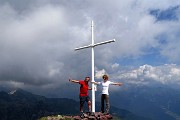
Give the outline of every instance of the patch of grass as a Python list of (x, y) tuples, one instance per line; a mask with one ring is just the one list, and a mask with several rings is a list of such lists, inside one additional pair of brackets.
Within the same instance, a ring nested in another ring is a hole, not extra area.
[(48, 120), (47, 117), (43, 117), (39, 119), (37, 120)]
[(58, 116), (51, 116), (43, 117), (37, 120), (48, 120), (48, 118), (52, 119), (53, 120), (75, 120), (72, 118), (67, 118), (61, 115), (56, 115)]

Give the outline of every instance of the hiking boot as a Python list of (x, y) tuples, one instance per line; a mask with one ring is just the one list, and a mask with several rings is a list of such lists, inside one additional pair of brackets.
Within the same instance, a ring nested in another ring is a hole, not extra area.
[(81, 119), (85, 118), (84, 117), (84, 113), (82, 111), (80, 114)]
[(102, 114), (106, 115), (109, 115), (109, 112), (105, 112)]
[(95, 116), (94, 112), (90, 112), (89, 115), (90, 116)]

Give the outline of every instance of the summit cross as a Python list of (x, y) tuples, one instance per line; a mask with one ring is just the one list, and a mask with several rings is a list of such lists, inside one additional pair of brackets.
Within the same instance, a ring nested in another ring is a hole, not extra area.
[[(75, 50), (79, 50), (87, 48), (91, 48), (92, 50), (92, 82), (94, 82), (94, 47), (98, 46), (99, 45), (107, 44), (108, 43), (115, 42), (115, 39), (109, 40), (102, 42), (94, 44), (94, 36), (93, 25), (93, 21), (91, 21), (91, 28), (92, 38), (91, 36), (92, 40), (92, 43), (89, 45), (81, 47), (75, 48)], [(96, 84), (92, 83), (92, 112), (95, 112), (95, 85)]]

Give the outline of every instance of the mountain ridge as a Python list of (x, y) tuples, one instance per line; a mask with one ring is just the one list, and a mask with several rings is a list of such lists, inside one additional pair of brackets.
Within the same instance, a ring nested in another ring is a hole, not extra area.
[[(25, 91), (21, 89), (18, 89), (10, 93), (11, 92), (7, 92), (1, 91), (0, 94), (0, 119), (3, 120), (37, 120), (37, 119), (45, 116), (54, 115), (59, 115), (57, 114), (66, 115), (78, 115), (79, 113), (79, 102), (76, 101), (72, 99), (64, 98), (47, 98), (43, 96), (33, 94), (29, 92)], [(126, 110), (121, 109), (111, 106), (112, 114), (122, 118), (122, 120), (132, 120), (132, 118), (138, 120), (144, 120), (144, 118), (137, 116), (130, 112)], [(98, 102), (96, 107), (100, 107), (100, 105)]]
[(115, 98), (111, 100), (113, 104), (114, 105), (115, 105), (119, 108), (125, 109), (138, 115), (150, 118), (154, 120), (160, 120), (158, 119), (169, 120), (180, 119), (180, 105), (178, 104), (180, 101), (180, 94), (179, 90), (162, 86), (156, 86), (152, 87), (144, 86), (141, 86), (137, 87), (131, 87), (131, 88), (119, 93), (120, 92), (113, 92), (111, 95)]

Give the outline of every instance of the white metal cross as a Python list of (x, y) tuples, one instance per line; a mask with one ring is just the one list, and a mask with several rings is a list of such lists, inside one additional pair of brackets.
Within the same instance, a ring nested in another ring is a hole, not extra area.
[[(87, 48), (92, 48), (92, 79), (91, 77), (92, 81), (93, 83), (94, 81), (94, 47), (98, 46), (99, 45), (107, 44), (108, 43), (115, 42), (115, 39), (109, 40), (102, 42), (94, 44), (94, 36), (93, 25), (93, 21), (91, 22), (91, 26), (92, 40), (92, 44), (85, 46), (77, 48), (75, 48), (75, 50), (79, 50)], [(95, 112), (95, 85), (96, 84), (92, 83), (92, 112)]]

